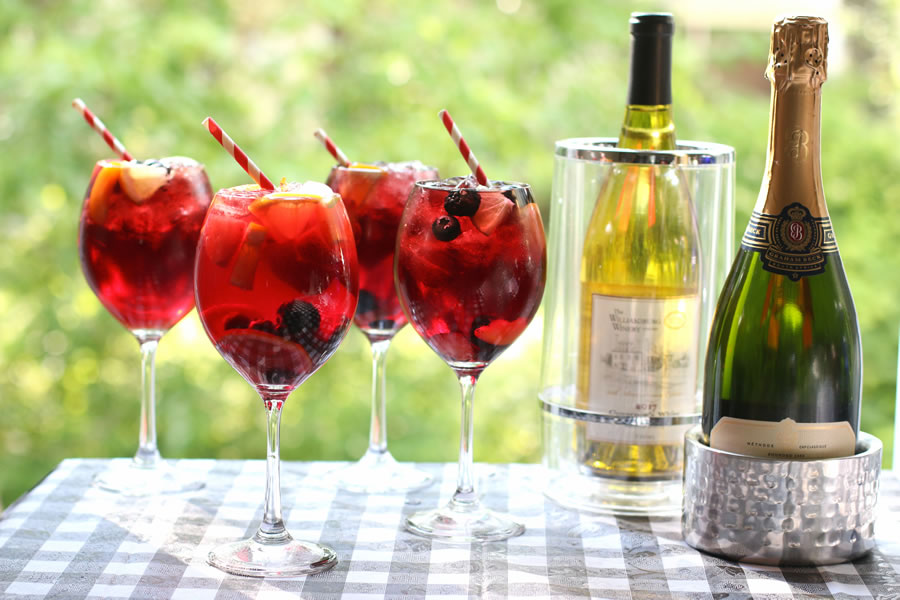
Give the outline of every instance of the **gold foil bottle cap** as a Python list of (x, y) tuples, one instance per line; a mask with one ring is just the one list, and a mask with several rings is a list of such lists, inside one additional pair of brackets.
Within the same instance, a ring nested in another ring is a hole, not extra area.
[(768, 65), (766, 71), (766, 78), (779, 85), (788, 84), (807, 84), (812, 87), (819, 87), (827, 78), (826, 62), (828, 38), (827, 21), (821, 17), (803, 16), (786, 16), (775, 21), (772, 31)]

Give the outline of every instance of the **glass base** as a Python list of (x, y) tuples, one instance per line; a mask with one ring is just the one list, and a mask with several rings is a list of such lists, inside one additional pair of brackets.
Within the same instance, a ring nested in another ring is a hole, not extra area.
[(642, 482), (621, 480), (580, 474), (552, 475), (545, 490), (545, 496), (564, 507), (600, 514), (628, 516), (676, 516), (681, 514), (683, 497), (682, 482), (680, 478), (671, 480)]
[(205, 486), (205, 482), (197, 480), (196, 475), (189, 476), (178, 471), (167, 461), (161, 460), (153, 466), (143, 466), (137, 462), (133, 460), (126, 462), (120, 462), (114, 461), (109, 469), (97, 475), (92, 482), (94, 486), (109, 492), (117, 493), (127, 496), (149, 496), (187, 492), (199, 490)]
[(334, 567), (338, 562), (336, 553), (331, 548), (314, 543), (294, 540), (288, 535), (286, 540), (273, 543), (261, 543), (256, 537), (241, 541), (228, 543), (218, 546), (208, 553), (207, 561), (210, 565), (231, 574), (252, 577), (295, 577), (322, 572)]
[(417, 512), (407, 518), (406, 529), (415, 534), (448, 542), (461, 543), (499, 541), (520, 535), (525, 531), (524, 525), (514, 521), (506, 515), (492, 511), (478, 504), (466, 505), (451, 500), (446, 506), (434, 510)]
[(419, 490), (429, 486), (433, 481), (433, 477), (429, 474), (397, 461), (389, 452), (379, 453), (368, 451), (363, 457), (355, 463), (340, 469), (331, 474), (334, 484), (341, 489), (357, 493), (376, 494), (403, 493)]

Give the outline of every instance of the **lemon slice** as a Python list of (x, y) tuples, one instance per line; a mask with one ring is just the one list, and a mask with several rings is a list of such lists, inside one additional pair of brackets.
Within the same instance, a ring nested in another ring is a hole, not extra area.
[(103, 224), (107, 216), (109, 197), (114, 187), (120, 180), (120, 174), (122, 170), (122, 163), (119, 161), (106, 161), (102, 162), (92, 184), (88, 201), (88, 213), (91, 220), (97, 224)]
[(154, 194), (168, 180), (168, 171), (164, 166), (158, 165), (135, 164), (122, 169), (121, 178), (122, 187), (131, 200), (137, 204), (142, 204)]
[(317, 215), (318, 208), (324, 200), (320, 194), (289, 192), (273, 192), (250, 203), (249, 210), (265, 227), (277, 242), (285, 242), (299, 239)]

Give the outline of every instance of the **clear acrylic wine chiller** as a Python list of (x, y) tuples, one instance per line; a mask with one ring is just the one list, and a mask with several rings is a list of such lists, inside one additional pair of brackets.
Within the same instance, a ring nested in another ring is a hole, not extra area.
[(700, 342), (695, 411), (675, 417), (659, 418), (638, 417), (626, 420), (629, 426), (652, 427), (667, 423), (686, 425), (699, 422), (703, 360), (716, 301), (734, 257), (734, 203), (735, 153), (732, 147), (712, 143), (680, 141), (676, 150), (648, 151), (616, 148), (617, 140), (612, 138), (572, 138), (556, 142), (549, 234), (549, 265), (545, 304), (541, 381), (539, 396), (543, 421), (543, 460), (546, 471), (546, 494), (555, 501), (566, 506), (595, 512), (625, 514), (675, 514), (681, 509), (681, 475), (664, 481), (632, 482), (599, 476), (581, 466), (576, 445), (576, 427), (579, 421), (624, 423), (620, 418), (614, 421), (576, 406), (575, 393), (579, 349), (580, 307), (580, 268), (584, 238), (601, 186), (616, 164), (629, 165), (638, 164), (681, 169), (696, 210), (701, 248), (701, 295)]

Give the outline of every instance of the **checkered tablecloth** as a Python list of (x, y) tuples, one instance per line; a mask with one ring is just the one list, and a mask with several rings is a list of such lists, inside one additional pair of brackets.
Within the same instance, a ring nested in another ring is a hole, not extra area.
[(478, 465), (487, 505), (513, 514), (526, 525), (525, 535), (503, 542), (461, 546), (429, 541), (403, 531), (402, 522), (410, 512), (444, 503), (454, 491), (455, 465), (420, 464), (436, 476), (436, 483), (427, 490), (402, 496), (367, 496), (338, 491), (324, 484), (326, 473), (341, 463), (282, 463), (282, 477), (286, 522), (294, 537), (321, 541), (336, 549), (340, 563), (330, 572), (298, 579), (253, 579), (226, 575), (204, 563), (212, 545), (252, 535), (261, 516), (265, 466), (263, 461), (184, 460), (177, 465), (207, 483), (197, 492), (146, 499), (125, 498), (91, 487), (91, 479), (114, 463), (108, 460), (69, 459), (62, 462), (42, 483), (5, 511), (0, 519), (0, 598), (180, 598), (187, 599), (360, 598), (614, 598), (618, 599), (709, 598), (900, 598), (900, 482), (890, 473), (882, 479), (877, 551), (854, 563), (820, 568), (776, 568), (734, 563), (698, 553), (682, 542), (677, 518), (618, 518), (584, 514), (560, 508), (540, 494), (541, 468), (536, 465)]

